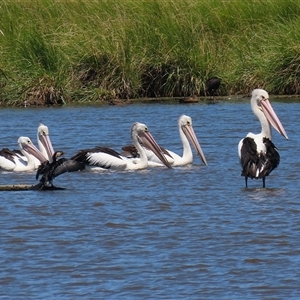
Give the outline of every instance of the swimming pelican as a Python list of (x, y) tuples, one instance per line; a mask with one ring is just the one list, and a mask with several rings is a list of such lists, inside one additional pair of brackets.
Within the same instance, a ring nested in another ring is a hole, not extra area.
[[(207, 162), (201, 147), (199, 143), (195, 133), (193, 129), (191, 117), (186, 115), (181, 115), (178, 120), (178, 125), (179, 133), (183, 148), (183, 152), (182, 156), (179, 155), (169, 150), (162, 148), (162, 150), (165, 154), (166, 158), (172, 166), (172, 167), (177, 166), (182, 166), (193, 163), (193, 153), (190, 144), (191, 143), (194, 147), (202, 161), (207, 166)], [(149, 149), (145, 148), (146, 153), (149, 161), (149, 166), (155, 166), (162, 165), (155, 154), (151, 151)], [(125, 155), (125, 151), (133, 151), (131, 153), (132, 157), (137, 157), (138, 153), (134, 147), (130, 146), (124, 146), (122, 149)]]
[(101, 147), (97, 147), (90, 149), (80, 150), (76, 155), (71, 158), (71, 160), (79, 161), (85, 163), (88, 168), (93, 169), (100, 169), (98, 168), (106, 169), (129, 170), (136, 170), (143, 169), (147, 168), (148, 164), (148, 160), (145, 151), (139, 142), (141, 142), (155, 153), (159, 158), (163, 164), (169, 168), (171, 168), (171, 166), (162, 153), (160, 148), (149, 131), (146, 125), (138, 122), (137, 122), (132, 125), (131, 130), (131, 135), (134, 146), (137, 148), (140, 154), (140, 159), (132, 160), (120, 155), (120, 154), (113, 150), (109, 148)]
[[(37, 138), (38, 146), (40, 151), (46, 159), (47, 160), (52, 161), (52, 157), (54, 152), (52, 144), (49, 135), (49, 131), (48, 127), (40, 123), (37, 130)], [(35, 164), (35, 168), (37, 169), (40, 165), (41, 163), (39, 159), (34, 156), (33, 157)], [(17, 156), (18, 154), (22, 160), (27, 161), (27, 157), (23, 155), (17, 150), (13, 150), (16, 151)]]
[(21, 156), (16, 151), (12, 151), (7, 148), (3, 148), (0, 152), (0, 170), (19, 172), (26, 171), (31, 171), (35, 169), (35, 163), (34, 156), (42, 162), (46, 160), (46, 159), (38, 149), (34, 145), (28, 137), (20, 137), (18, 140), (19, 147), (22, 154), (27, 160), (23, 160)]
[(272, 142), (271, 125), (283, 136), (288, 140), (288, 137), (283, 126), (272, 107), (270, 103), (268, 93), (262, 89), (256, 89), (252, 90), (251, 105), (252, 110), (259, 120), (261, 124), (262, 131), (258, 134), (249, 133), (246, 137), (239, 142), (238, 147), (238, 152), (242, 169), (241, 175), (245, 177), (245, 183), (247, 189), (247, 181), (249, 176), (252, 179), (262, 178), (264, 189), (265, 187), (265, 177), (269, 175), (273, 169), (274, 169), (279, 165), (280, 157), (275, 146)]

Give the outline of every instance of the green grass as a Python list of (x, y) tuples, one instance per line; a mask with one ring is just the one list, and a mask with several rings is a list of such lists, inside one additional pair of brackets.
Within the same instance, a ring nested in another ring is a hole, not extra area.
[(204, 95), (205, 80), (210, 76), (218, 76), (222, 78), (221, 94), (249, 93), (253, 88), (262, 87), (274, 94), (300, 94), (300, 2), (296, 0), (257, 0), (247, 1), (233, 0), (229, 1), (221, 0), (146, 0), (71, 1), (53, 0), (18, 1), (2, 0), (0, 8), (0, 103), (11, 105), (21, 105), (25, 100), (35, 104), (59, 104), (71, 102), (105, 101), (113, 98), (166, 97)]

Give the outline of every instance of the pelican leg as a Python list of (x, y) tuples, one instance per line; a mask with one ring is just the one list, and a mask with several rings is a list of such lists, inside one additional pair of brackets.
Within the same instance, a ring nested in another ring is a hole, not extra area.
[(262, 180), (263, 184), (263, 188), (265, 188), (265, 177), (263, 177)]
[(248, 183), (247, 185), (248, 178), (249, 177), (245, 176), (245, 185), (247, 189), (248, 187)]

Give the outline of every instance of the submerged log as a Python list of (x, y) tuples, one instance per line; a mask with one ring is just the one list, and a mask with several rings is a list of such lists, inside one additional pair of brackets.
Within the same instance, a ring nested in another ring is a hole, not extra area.
[(0, 185), (0, 191), (13, 191), (28, 190), (32, 190), (33, 186), (33, 185), (17, 184), (15, 185)]
[(17, 184), (13, 185), (0, 185), (0, 191), (19, 191), (24, 190), (22, 191), (33, 190), (64, 190), (65, 188), (58, 187), (52, 186), (42, 186), (38, 184), (39, 185), (30, 185), (20, 184)]

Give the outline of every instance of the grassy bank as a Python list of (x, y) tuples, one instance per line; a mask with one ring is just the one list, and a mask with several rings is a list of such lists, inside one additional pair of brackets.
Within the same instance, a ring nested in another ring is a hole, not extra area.
[(36, 0), (20, 1), (2, 0), (0, 7), (0, 103), (12, 105), (24, 104), (25, 99), (29, 103), (59, 104), (71, 102), (104, 101), (114, 98), (161, 97), (204, 95), (204, 82), (210, 76), (218, 76), (222, 78), (221, 95), (247, 93), (256, 87), (262, 87), (275, 94), (300, 94), (300, 2), (287, 0), (242, 1), (238, 0), (185, 0), (170, 1), (160, 0), (132, 0), (82, 1)]

